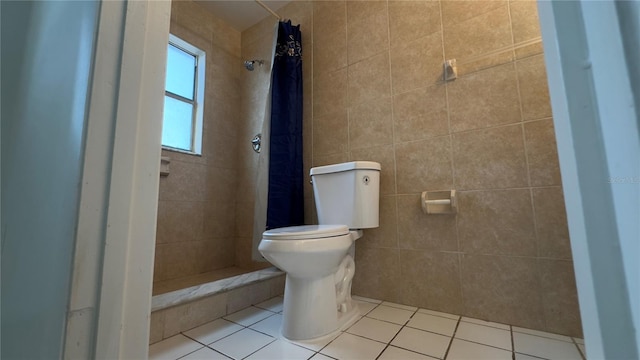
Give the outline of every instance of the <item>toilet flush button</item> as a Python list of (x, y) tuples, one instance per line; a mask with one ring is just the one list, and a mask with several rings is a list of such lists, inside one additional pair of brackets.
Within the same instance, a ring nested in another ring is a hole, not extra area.
[(365, 175), (363, 178), (363, 183), (366, 185), (368, 185), (370, 181), (370, 177)]

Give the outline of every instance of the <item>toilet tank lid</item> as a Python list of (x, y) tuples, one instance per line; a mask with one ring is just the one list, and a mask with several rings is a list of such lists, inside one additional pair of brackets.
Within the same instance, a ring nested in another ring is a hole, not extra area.
[(316, 175), (323, 174), (340, 172), (359, 169), (372, 170), (381, 170), (381, 166), (379, 163), (370, 161), (352, 161), (354, 162), (349, 162), (329, 165), (311, 168), (310, 173), (311, 176)]
[(305, 225), (303, 226), (296, 226), (272, 229), (264, 232), (263, 235), (263, 239), (274, 240), (293, 240), (306, 239), (323, 238), (346, 235), (350, 232), (346, 225)]

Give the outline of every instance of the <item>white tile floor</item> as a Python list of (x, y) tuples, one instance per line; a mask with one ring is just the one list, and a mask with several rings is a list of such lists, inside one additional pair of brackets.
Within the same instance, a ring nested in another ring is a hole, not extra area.
[(335, 359), (354, 360), (358, 359), (401, 360), (426, 359), (545, 359), (584, 360), (584, 341), (580, 339), (475, 319), (397, 304), (356, 297), (360, 312), (361, 318), (347, 329), (331, 338), (314, 342), (292, 342), (281, 337), (279, 332), (282, 320), (282, 297), (277, 297), (164, 340), (150, 346), (150, 359), (229, 359), (282, 360), (309, 359), (318, 360)]

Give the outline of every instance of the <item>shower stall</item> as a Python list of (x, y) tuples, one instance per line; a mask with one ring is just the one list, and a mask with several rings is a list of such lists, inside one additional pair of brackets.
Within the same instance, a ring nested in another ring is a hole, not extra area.
[[(202, 157), (163, 149), (163, 163), (167, 170), (160, 183), (153, 294), (158, 295), (248, 273), (270, 267), (253, 248), (266, 224), (266, 203), (268, 172), (268, 154), (271, 72), (277, 32), (278, 18), (270, 16), (240, 33), (208, 11), (203, 11), (206, 3), (188, 1), (172, 2), (171, 33), (203, 49), (207, 53), (203, 142)], [(259, 134), (262, 144), (251, 140)], [(260, 146), (260, 152), (253, 151), (255, 146)], [(213, 38), (206, 43), (203, 38)]]

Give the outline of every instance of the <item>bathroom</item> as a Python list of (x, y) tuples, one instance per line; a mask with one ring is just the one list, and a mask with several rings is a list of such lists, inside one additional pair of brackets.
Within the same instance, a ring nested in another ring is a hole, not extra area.
[[(301, 25), (303, 42), (304, 106), (304, 172), (315, 166), (357, 160), (369, 160), (381, 163), (380, 228), (367, 230), (356, 246), (357, 269), (352, 292), (361, 296), (582, 338), (579, 312), (536, 6), (532, 1), (443, 2), (365, 1), (293, 2), (276, 10), (279, 15)], [(198, 157), (162, 150), (170, 160), (171, 173), (160, 181), (154, 287), (178, 278), (217, 270), (232, 275), (264, 268), (270, 264), (252, 260), (254, 195), (257, 158), (249, 140), (261, 130), (265, 95), (265, 67), (258, 66), (252, 73), (242, 67), (243, 60), (269, 58), (275, 19), (270, 16), (241, 33), (209, 12), (197, 1), (172, 2), (171, 33), (204, 48), (210, 56), (208, 61), (205, 117), (203, 157)], [(425, 215), (420, 208), (421, 191), (456, 189), (460, 207), (457, 215)], [(442, 63), (450, 58), (458, 61), (458, 79), (442, 81)], [(316, 222), (311, 185), (305, 188), (306, 223)]]
[[(636, 2), (538, 2), (541, 27), (538, 31), (534, 4), (519, 1), (489, 2), (479, 11), (477, 2), (294, 2), (276, 10), (281, 17), (302, 25), (305, 69), (305, 168), (363, 158), (382, 163), (380, 228), (366, 230), (356, 249), (357, 274), (352, 291), (369, 324), (377, 310), (411, 312), (410, 323), (438, 311), (438, 321), (469, 328), (469, 319), (496, 321), (485, 328), (504, 322), (514, 339), (524, 327), (567, 336), (575, 351), (582, 350), (578, 338), (585, 336), (590, 358), (638, 358), (638, 290), (637, 285), (638, 147), (637, 114), (640, 76), (630, 64), (638, 64), (638, 6)], [(199, 3), (150, 1), (58, 2), (2, 2), (2, 182), (2, 358), (145, 358), (152, 347), (190, 331), (248, 310), (278, 318), (285, 275), (252, 258), (252, 215), (259, 206), (237, 188), (254, 188), (255, 156), (249, 142), (260, 128), (264, 93), (257, 94), (267, 70), (274, 17), (241, 32), (208, 13)], [(209, 50), (207, 72), (214, 91), (207, 91), (213, 121), (224, 120), (207, 127), (204, 155), (198, 158), (165, 151), (161, 162), (160, 142), (165, 59), (170, 28)], [(151, 288), (193, 274), (217, 272), (226, 278), (197, 288), (216, 291), (188, 300), (176, 295), (161, 310)], [(457, 190), (458, 212), (454, 215), (425, 215), (419, 207), (422, 190)], [(457, 60), (457, 79), (441, 80), (443, 61)], [(307, 222), (316, 222), (311, 189), (306, 187)], [(265, 59), (250, 73), (241, 64), (249, 59)], [(545, 77), (539, 40), (540, 29), (544, 39)], [(571, 251), (567, 243), (567, 223), (571, 233)], [(548, 100), (553, 102), (553, 132)], [(557, 157), (563, 172), (560, 186)]]

